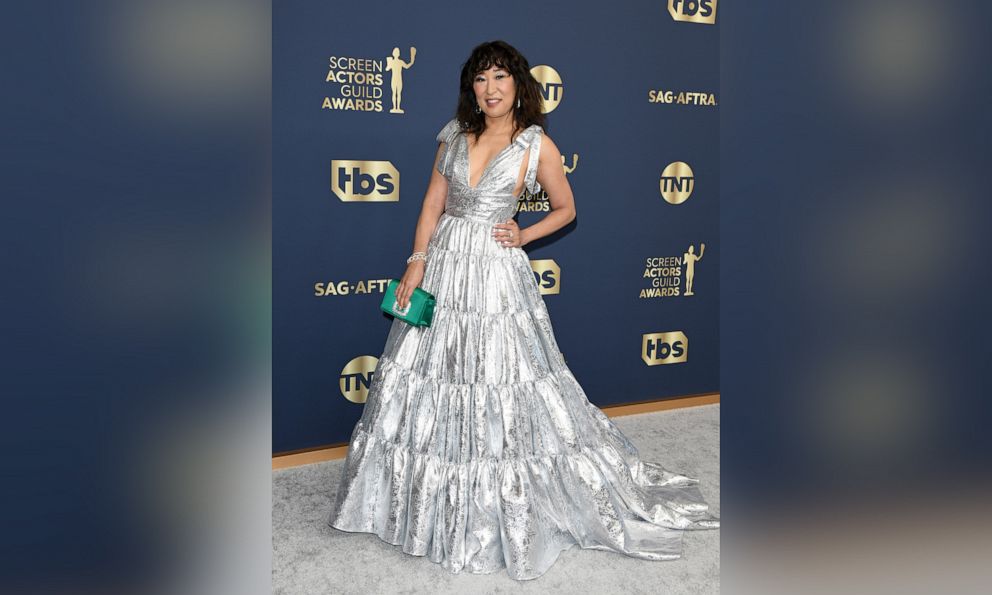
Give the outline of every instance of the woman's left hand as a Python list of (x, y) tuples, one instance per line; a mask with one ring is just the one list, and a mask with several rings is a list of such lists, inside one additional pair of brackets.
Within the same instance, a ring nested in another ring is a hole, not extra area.
[(503, 247), (519, 247), (523, 245), (520, 229), (515, 221), (511, 218), (505, 222), (496, 224), (493, 228), (492, 235)]

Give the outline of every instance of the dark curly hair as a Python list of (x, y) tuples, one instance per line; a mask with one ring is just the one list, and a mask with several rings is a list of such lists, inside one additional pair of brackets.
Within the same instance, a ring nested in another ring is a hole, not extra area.
[(494, 65), (506, 69), (510, 74), (515, 84), (515, 93), (521, 104), (519, 108), (513, 103), (514, 127), (511, 136), (535, 123), (546, 128), (544, 113), (542, 111), (542, 101), (540, 85), (530, 72), (530, 67), (526, 58), (512, 46), (500, 39), (483, 43), (475, 47), (462, 67), (460, 78), (460, 90), (456, 117), (465, 132), (475, 135), (476, 141), (485, 128), (485, 113), (476, 113), (477, 103), (473, 87), (475, 76)]

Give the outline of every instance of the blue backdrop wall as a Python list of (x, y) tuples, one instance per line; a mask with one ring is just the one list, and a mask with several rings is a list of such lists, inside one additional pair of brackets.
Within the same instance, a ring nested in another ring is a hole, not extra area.
[[(435, 135), (455, 112), (460, 68), (473, 47), (484, 40), (503, 39), (524, 53), (544, 90), (548, 116), (546, 131), (562, 152), (578, 210), (575, 222), (554, 235), (524, 246), (537, 272), (561, 352), (592, 403), (602, 406), (718, 392), (719, 366), (719, 34), (716, 2), (644, 1), (597, 3), (503, 1), (498, 8), (457, 2), (352, 4), (292, 0), (273, 3), (273, 452), (280, 453), (346, 442), (362, 411), (362, 402), (392, 319), (378, 310), (387, 279), (402, 276), (437, 147)], [(518, 221), (522, 229), (546, 215), (547, 196), (524, 196)], [(691, 245), (697, 257), (691, 295), (686, 295), (686, 253)], [(392, 99), (399, 92), (399, 112)]]

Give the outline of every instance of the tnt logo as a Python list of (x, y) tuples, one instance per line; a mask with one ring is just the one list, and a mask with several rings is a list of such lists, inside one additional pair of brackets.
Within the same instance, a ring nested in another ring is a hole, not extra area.
[(670, 14), (675, 21), (705, 24), (715, 24), (716, 18), (717, 0), (668, 0), (668, 10)]
[(554, 260), (548, 259), (546, 260), (531, 260), (530, 263), (539, 289), (539, 293), (543, 295), (560, 293), (560, 268)]
[(351, 360), (342, 370), (339, 377), (339, 385), (342, 395), (348, 400), (355, 403), (365, 403), (374, 375), (378, 362), (378, 358), (366, 355), (357, 357)]
[(556, 109), (562, 100), (563, 92), (563, 83), (560, 75), (553, 67), (546, 65), (538, 65), (531, 68), (530, 72), (541, 86), (542, 98), (542, 113), (548, 113)]
[(681, 331), (646, 334), (642, 334), (642, 360), (649, 366), (687, 362), (687, 353), (688, 341), (686, 335)]
[(660, 191), (663, 198), (670, 204), (680, 204), (686, 201), (691, 194), (694, 186), (694, 175), (690, 166), (686, 163), (680, 161), (669, 164), (661, 174), (660, 183)]
[(340, 200), (346, 202), (395, 202), (399, 200), (399, 173), (389, 161), (373, 161), (331, 160), (331, 189)]

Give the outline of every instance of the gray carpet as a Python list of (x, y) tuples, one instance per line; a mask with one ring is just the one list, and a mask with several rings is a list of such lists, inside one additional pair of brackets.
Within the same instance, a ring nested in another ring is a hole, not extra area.
[[(471, 593), (539, 592), (544, 593), (719, 593), (719, 529), (686, 532), (684, 557), (674, 561), (648, 561), (599, 550), (583, 550), (577, 546), (562, 552), (557, 562), (546, 574), (534, 580), (516, 581), (508, 577), (505, 570), (488, 575), (453, 574), (424, 557), (412, 556), (370, 534), (340, 532), (326, 525), (344, 461), (340, 460), (273, 471), (273, 592), (278, 594)], [(717, 516), (720, 512), (719, 483), (719, 404), (612, 418), (639, 450), (643, 460), (656, 461), (671, 470), (699, 478), (701, 490)]]

